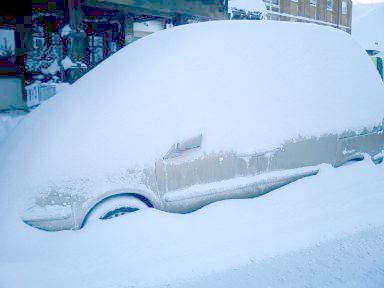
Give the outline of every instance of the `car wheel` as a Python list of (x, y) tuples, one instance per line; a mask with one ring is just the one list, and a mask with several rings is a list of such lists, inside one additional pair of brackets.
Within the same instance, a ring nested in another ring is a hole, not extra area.
[(97, 219), (106, 220), (120, 216), (129, 213), (135, 212), (142, 209), (149, 208), (146, 204), (139, 199), (133, 196), (125, 195), (127, 196), (122, 196), (110, 197), (100, 202), (92, 209), (87, 217), (87, 221), (92, 221)]

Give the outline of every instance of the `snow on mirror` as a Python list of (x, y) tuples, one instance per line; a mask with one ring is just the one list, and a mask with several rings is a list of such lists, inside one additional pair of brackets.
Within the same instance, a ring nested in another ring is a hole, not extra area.
[(200, 147), (202, 142), (202, 134), (199, 135), (194, 137), (193, 137), (181, 142), (175, 144), (171, 146), (171, 147), (167, 153), (163, 158), (164, 160), (177, 157), (180, 156), (186, 151)]

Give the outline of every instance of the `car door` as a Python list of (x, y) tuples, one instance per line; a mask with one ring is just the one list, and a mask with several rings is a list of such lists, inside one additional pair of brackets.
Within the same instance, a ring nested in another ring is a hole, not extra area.
[(349, 161), (356, 160), (360, 160), (364, 159), (363, 153), (366, 153), (373, 156), (383, 151), (384, 147), (384, 139), (383, 126), (378, 126), (380, 127), (376, 127), (370, 131), (366, 130), (359, 132), (351, 132), (342, 134), (338, 139), (337, 145), (336, 162), (335, 167), (340, 166)]
[(195, 185), (210, 183), (232, 178), (236, 176), (237, 172), (237, 159), (233, 153), (220, 152), (207, 154), (202, 152), (203, 139), (202, 135), (198, 135), (177, 143), (172, 146), (164, 157), (156, 162), (156, 172), (159, 194), (161, 196), (168, 192), (182, 190)]

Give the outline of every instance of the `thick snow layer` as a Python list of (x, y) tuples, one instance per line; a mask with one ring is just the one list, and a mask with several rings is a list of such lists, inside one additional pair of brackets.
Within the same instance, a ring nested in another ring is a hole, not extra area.
[(67, 83), (68, 82), (65, 82), (61, 83), (50, 83), (50, 85), (54, 85), (55, 86), (56, 94), (60, 93), (66, 89), (70, 87), (71, 84)]
[(239, 9), (252, 12), (267, 12), (267, 10), (265, 4), (263, 0), (229, 0), (228, 3), (228, 9), (230, 13), (233, 9)]
[[(13, 111), (15, 112), (4, 113), (0, 113), (0, 144), (4, 141), (5, 141), (6, 138), (17, 125), (25, 116), (26, 112), (21, 112)], [(1, 151), (1, 146), (0, 149)]]
[[(121, 179), (126, 171), (138, 167), (154, 166), (155, 161), (162, 158), (173, 144), (202, 133), (203, 137), (201, 152), (206, 153), (231, 150), (240, 153), (254, 153), (278, 147), (284, 142), (301, 137), (315, 137), (325, 133), (335, 133), (350, 129), (368, 128), (381, 123), (384, 115), (384, 85), (364, 50), (346, 33), (332, 28), (309, 24), (268, 21), (212, 21), (164, 30), (137, 41), (114, 54), (64, 91), (42, 104), (19, 125), (0, 154), (0, 176), (1, 190), (7, 192), (0, 195), (0, 208), (14, 207), (1, 200), (9, 193), (16, 195), (33, 191), (46, 192), (48, 186), (61, 185), (65, 188), (71, 186), (81, 189), (80, 184), (87, 183), (84, 193), (94, 193), (98, 189), (111, 188), (109, 179)], [(138, 183), (133, 179), (128, 183), (134, 187)]]
[(169, 214), (151, 209), (147, 209), (107, 221), (95, 221), (79, 231), (46, 232), (36, 230), (25, 225), (9, 225), (1, 223), (3, 230), (0, 239), (0, 286), (17, 288), (66, 287), (91, 287), (95, 288), (140, 287), (251, 287), (256, 283), (261, 287), (383, 287), (384, 189), (384, 164), (374, 166), (370, 160), (335, 169), (327, 166), (322, 167), (318, 175), (303, 179), (258, 198), (243, 200), (230, 200), (214, 203), (194, 213), (183, 215)]
[(300, 168), (281, 171), (276, 171), (250, 177), (239, 177), (227, 180), (220, 181), (197, 185), (184, 189), (173, 191), (165, 194), (165, 201), (175, 201), (202, 197), (200, 196), (214, 195), (223, 191), (235, 191), (238, 189), (257, 184), (260, 185), (273, 182), (277, 182), (278, 180), (287, 179), (300, 175), (307, 175), (307, 176), (315, 174), (319, 171), (319, 167), (303, 167), (305, 168)]
[(384, 51), (384, 34), (383, 30), (384, 24), (384, 3), (380, 3), (364, 4), (358, 3), (353, 6), (352, 30), (352, 34), (355, 39), (366, 49), (370, 49), (375, 50)]
[[(384, 260), (384, 226), (359, 233), (323, 244), (319, 244), (307, 249), (257, 262), (252, 260), (248, 265), (202, 276), (173, 284), (171, 287), (176, 288), (217, 287), (223, 288), (244, 287), (254, 287), (256, 282), (258, 287), (280, 287), (284, 288), (311, 287), (332, 287), (336, 288), (345, 287), (374, 287), (381, 288), (384, 282), (384, 274), (382, 270), (382, 264)], [(165, 284), (157, 288), (166, 288)]]

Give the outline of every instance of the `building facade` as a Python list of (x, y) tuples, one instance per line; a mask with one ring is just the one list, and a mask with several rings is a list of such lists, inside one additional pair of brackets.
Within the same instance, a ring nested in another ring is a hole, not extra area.
[(352, 8), (352, 0), (263, 0), (266, 5), (268, 12), (268, 19), (274, 20), (291, 21), (315, 23), (330, 26), (340, 29), (351, 34)]
[(126, 45), (153, 32), (179, 25), (199, 21), (203, 21), (215, 19), (227, 19), (226, 0), (75, 0), (45, 0), (33, 2), (30, 15), (18, 16), (11, 15), (0, 16), (0, 110), (13, 109), (24, 109), (27, 97), (24, 85), (41, 82), (46, 83), (73, 82), (102, 61)]

